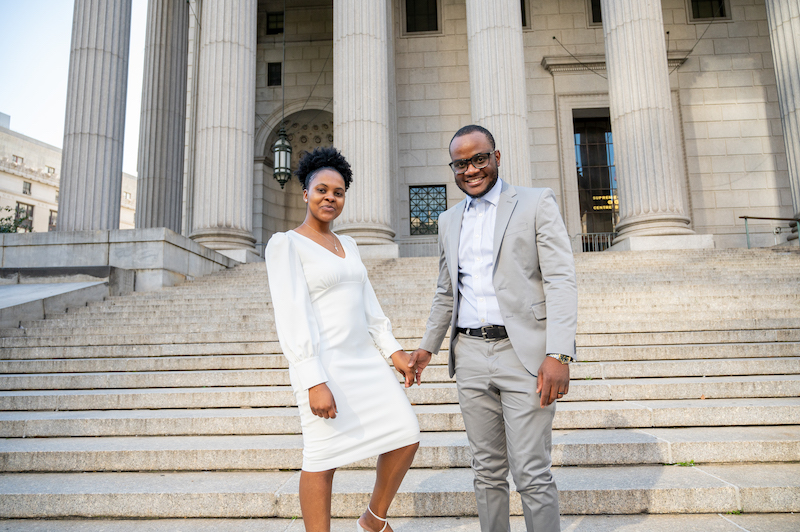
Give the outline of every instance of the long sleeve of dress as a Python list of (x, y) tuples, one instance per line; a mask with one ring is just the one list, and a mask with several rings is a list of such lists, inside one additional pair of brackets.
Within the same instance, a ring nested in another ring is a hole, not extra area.
[(266, 251), (266, 264), (278, 338), (284, 355), (288, 360), (300, 382), (301, 389), (305, 390), (329, 380), (318, 356), (320, 343), (319, 330), (311, 302), (302, 264), (291, 240), (286, 234), (276, 233), (269, 241)]
[(373, 288), (368, 278), (364, 281), (363, 292), (363, 296), (366, 318), (369, 332), (377, 348), (385, 358), (389, 358), (395, 352), (403, 348), (393, 335), (390, 321), (383, 312)]

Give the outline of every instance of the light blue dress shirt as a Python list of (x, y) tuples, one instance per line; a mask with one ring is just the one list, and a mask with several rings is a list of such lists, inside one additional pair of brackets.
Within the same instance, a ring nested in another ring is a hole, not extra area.
[(504, 325), (494, 288), (492, 283), (493, 261), (493, 242), (497, 208), (503, 181), (498, 179), (492, 189), (481, 198), (468, 197), (462, 220), (458, 253), (458, 289), (460, 294), (457, 326), (461, 328), (477, 328), (489, 325)]

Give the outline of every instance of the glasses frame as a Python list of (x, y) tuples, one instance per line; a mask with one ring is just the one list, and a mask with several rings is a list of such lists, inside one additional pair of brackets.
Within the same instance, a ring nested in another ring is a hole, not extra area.
[[(490, 152), (478, 153), (467, 159), (459, 159), (455, 160), (448, 164), (448, 165), (455, 174), (464, 174), (468, 170), (470, 163), (475, 169), (479, 170), (487, 167), (491, 160), (491, 156), (495, 155), (495, 150)], [(479, 166), (474, 162), (474, 159), (480, 156), (486, 156), (487, 158), (486, 164)], [(467, 165), (462, 172), (457, 171), (454, 165), (459, 162), (463, 162), (467, 163)]]

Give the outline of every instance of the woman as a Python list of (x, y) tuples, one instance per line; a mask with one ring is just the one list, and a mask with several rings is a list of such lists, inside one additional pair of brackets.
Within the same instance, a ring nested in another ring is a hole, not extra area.
[(349, 164), (333, 147), (317, 149), (303, 157), (296, 173), (303, 186), (303, 199), (308, 204), (305, 220), (294, 230), (273, 235), (267, 246), (266, 261), (278, 335), (283, 352), (290, 364), (289, 372), (301, 419), (304, 447), (299, 499), (307, 532), (330, 532), (332, 477), (336, 468), (378, 454), (377, 477), (370, 503), (357, 522), (357, 531), (392, 531), (386, 521), (388, 509), (413, 459), (419, 444), (419, 427), (415, 414), (384, 357), (391, 358), (395, 368), (404, 375), (406, 388), (413, 384), (416, 369), (409, 366), (410, 357), (392, 335), (390, 323), (381, 310), (354, 240), (347, 236), (338, 236), (331, 231), (331, 224), (342, 212), (346, 191), (353, 179)]

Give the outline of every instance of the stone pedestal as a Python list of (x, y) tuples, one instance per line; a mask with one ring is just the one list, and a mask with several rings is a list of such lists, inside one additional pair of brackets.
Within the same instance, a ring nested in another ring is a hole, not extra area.
[(394, 194), (391, 178), (394, 172), (391, 166), (390, 97), (389, 71), (390, 29), (389, 6), (385, 0), (335, 0), (334, 5), (334, 129), (335, 145), (347, 159), (353, 170), (353, 184), (347, 192), (345, 207), (335, 226), (337, 232), (351, 236), (362, 246), (386, 246), (385, 251), (396, 257), (398, 253), (397, 245), (393, 242), (394, 232), (391, 227), (392, 198)]
[(136, 228), (165, 227), (180, 234), (186, 112), (188, 31), (189, 3), (170, 0), (149, 0), (148, 13), (138, 159), (137, 201), (135, 221)]
[(122, 167), (130, 32), (131, 0), (75, 0), (71, 45), (59, 201), (58, 231), (111, 230), (119, 228), (122, 185)]
[(255, 110), (255, 83), (257, 0), (205, 0), (202, 11), (197, 121), (196, 134), (195, 169), (193, 188), (192, 239), (212, 249), (254, 249), (255, 238), (252, 233), (253, 149)]
[(490, 130), (502, 155), (499, 174), (502, 179), (512, 184), (531, 187), (530, 146), (528, 136), (524, 51), (522, 36), (521, 9), (519, 0), (498, 0), (490, 2), (483, 0), (466, 0), (470, 85), (471, 112), (473, 122)]
[(800, 71), (797, 67), (800, 63), (800, 7), (797, 0), (767, 0), (766, 5), (781, 115), (791, 188), (792, 202), (795, 217), (800, 217)]
[(601, 0), (609, 89), (610, 107), (617, 173), (620, 220), (617, 226), (618, 235), (615, 244), (632, 236), (674, 235), (692, 234), (685, 210), (679, 177), (676, 138), (671, 105), (664, 31), (660, 0)]

